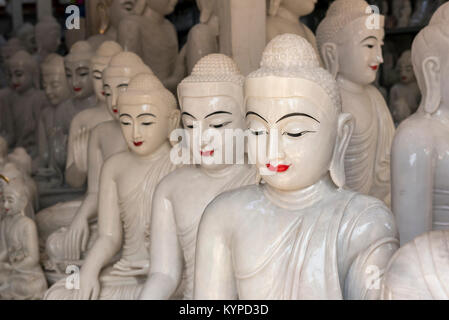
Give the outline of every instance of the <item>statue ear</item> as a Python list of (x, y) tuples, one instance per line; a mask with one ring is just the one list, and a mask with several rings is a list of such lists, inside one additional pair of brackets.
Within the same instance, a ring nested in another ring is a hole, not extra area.
[(109, 14), (108, 9), (104, 3), (99, 3), (97, 7), (97, 13), (100, 21), (99, 32), (100, 34), (104, 34), (107, 30), (109, 28), (110, 22)]
[(353, 132), (354, 126), (354, 121), (352, 115), (348, 113), (343, 113), (339, 115), (338, 122), (338, 129), (336, 141), (332, 161), (330, 167), (330, 174), (333, 181), (340, 189), (345, 185), (345, 171), (344, 160), (347, 148)]
[(180, 122), (181, 114), (179, 109), (175, 109), (170, 112), (169, 119), (169, 130), (168, 134), (170, 137), (171, 132), (177, 128), (179, 127)]
[(142, 15), (146, 7), (146, 0), (137, 0), (134, 9), (134, 11), (136, 15)]
[(327, 42), (322, 45), (321, 50), (321, 55), (326, 68), (332, 75), (334, 78), (334, 80), (337, 76), (338, 70), (338, 53), (337, 46), (335, 43)]
[(422, 63), (422, 67), (425, 84), (424, 104), (424, 111), (431, 114), (436, 112), (441, 102), (441, 89), (440, 58), (432, 56), (425, 59)]

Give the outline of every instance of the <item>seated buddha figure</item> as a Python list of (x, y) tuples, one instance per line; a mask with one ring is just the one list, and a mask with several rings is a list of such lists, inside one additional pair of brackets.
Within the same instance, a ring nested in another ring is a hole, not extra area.
[(318, 53), (315, 36), (309, 28), (300, 21), (300, 17), (308, 15), (313, 12), (317, 1), (315, 0), (270, 0), (269, 4), (267, 22), (267, 42), (271, 41), (275, 36), (286, 33), (296, 34), (301, 36), (309, 41)]
[[(170, 91), (175, 92), (178, 84), (184, 76), (183, 60), (181, 56), (178, 56), (178, 43), (177, 34), (174, 25), (164, 17), (173, 12), (178, 0), (146, 0), (146, 7), (142, 16), (135, 15), (127, 17), (121, 22), (118, 34), (118, 41), (126, 51), (130, 51), (138, 54), (154, 73)], [(181, 65), (181, 68), (176, 68)]]
[[(129, 149), (128, 151), (116, 154), (107, 159), (102, 168), (99, 195), (98, 223), (99, 235), (93, 246), (89, 251), (80, 273), (80, 290), (66, 290), (65, 279), (55, 284), (46, 294), (46, 299), (136, 299), (139, 295), (147, 277), (150, 260), (148, 249), (152, 199), (155, 188), (162, 178), (177, 168), (170, 160), (171, 147), (168, 138), (171, 132), (179, 123), (179, 112), (175, 98), (154, 75), (140, 74), (132, 79), (127, 90), (119, 96), (118, 104), (122, 131)], [(111, 260), (118, 252), (121, 258), (117, 263), (111, 264)]]
[(397, 63), (397, 68), (400, 75), (400, 82), (395, 84), (390, 91), (389, 105), (391, 110), (394, 121), (398, 124), (417, 111), (421, 97), (420, 91), (416, 79), (413, 69), (411, 54), (411, 50), (405, 50), (400, 57)]
[[(191, 154), (199, 165), (183, 166), (163, 179), (157, 188), (153, 200), (150, 240), (151, 267), (146, 286), (141, 296), (142, 299), (169, 299), (182, 281), (183, 267), (186, 281), (183, 299), (193, 299), (193, 285), (196, 237), (199, 223), (205, 208), (220, 193), (243, 186), (256, 183), (256, 171), (254, 166), (235, 161), (229, 163), (224, 161), (226, 148), (225, 129), (244, 131), (246, 126), (243, 107), (243, 77), (232, 59), (222, 54), (211, 54), (201, 59), (194, 68), (192, 74), (181, 82), (177, 89), (180, 103), (184, 128), (188, 130), (192, 141), (196, 138), (193, 131), (200, 127), (201, 143), (194, 144), (190, 141)], [(222, 138), (221, 146), (214, 146), (214, 142), (202, 132), (216, 130)], [(237, 158), (237, 151), (232, 154)]]
[(249, 129), (248, 153), (255, 163), (265, 184), (253, 185), (222, 193), (207, 206), (200, 222), (196, 250), (194, 299), (377, 299), (379, 294), (381, 271), (398, 247), (394, 217), (384, 203), (377, 199), (345, 189), (344, 156), (353, 128), (352, 116), (341, 112), (341, 104), (337, 84), (330, 74), (322, 68), (313, 48), (306, 39), (296, 35), (284, 34), (273, 39), (264, 50), (260, 69), (247, 76), (245, 87), (246, 116)]
[(37, 230), (34, 221), (30, 218), (26, 216), (24, 211), (27, 205), (26, 187), (24, 181), (20, 179), (10, 179), (0, 174), (0, 178), (5, 182), (2, 198), (3, 216), (0, 220), (0, 248), (4, 250), (0, 250), (0, 299), (11, 300), (29, 300), (42, 299), (44, 293), (47, 289), (47, 283), (42, 270), (39, 264), (39, 254)]
[(71, 123), (69, 134), (65, 175), (66, 182), (71, 186), (76, 188), (84, 185), (87, 173), (87, 145), (90, 130), (98, 123), (84, 117), (75, 117), (79, 112), (97, 106), (97, 98), (94, 91), (93, 78), (93, 73), (91, 61), (95, 53), (89, 43), (85, 41), (78, 41), (72, 47), (69, 53), (64, 59), (67, 79), (73, 95), (73, 100), (75, 111), (74, 117)]
[(423, 233), (433, 230), (449, 229), (449, 127), (447, 123), (449, 116), (449, 59), (447, 54), (449, 47), (449, 4), (445, 4), (438, 9), (429, 24), (416, 37), (412, 46), (412, 60), (418, 84), (423, 96), (417, 112), (401, 123), (394, 138), (392, 149), (392, 209), (396, 216), (400, 235), (401, 245), (407, 243)]
[[(85, 131), (79, 138), (74, 144), (74, 151), (85, 153), (82, 157), (88, 157), (88, 144), (89, 138), (94, 127), (100, 123), (110, 121), (112, 117), (106, 105), (106, 98), (103, 86), (103, 73), (113, 56), (121, 52), (121, 48), (117, 43), (110, 41), (106, 41), (100, 46), (95, 55), (91, 60), (92, 65), (93, 81), (93, 86), (97, 99), (97, 106), (84, 110), (78, 113), (73, 120), (71, 125), (72, 131), (77, 131), (73, 128), (79, 128), (84, 125), (90, 128), (90, 132)], [(75, 214), (83, 200), (74, 200), (69, 202), (59, 203), (40, 212), (38, 216), (38, 226), (41, 239), (44, 243), (50, 234), (62, 227), (67, 227), (71, 222)], [(81, 138), (86, 140), (81, 142)], [(87, 169), (90, 167), (86, 164)]]
[(367, 13), (368, 3), (363, 0), (337, 0), (332, 3), (327, 12), (326, 16), (317, 29), (317, 41), (319, 50), (326, 67), (337, 80), (342, 98), (342, 107), (344, 112), (352, 114), (355, 121), (355, 129), (347, 150), (345, 162), (346, 180), (346, 186), (350, 189), (364, 194), (371, 195), (390, 204), (390, 151), (395, 129), (391, 114), (381, 93), (372, 84), (375, 80), (379, 65), (383, 62), (382, 49), (384, 33), (383, 25), (384, 17), (378, 14)]
[[(97, 224), (98, 196), (101, 170), (105, 161), (113, 155), (128, 150), (128, 146), (123, 136), (118, 116), (113, 110), (118, 111), (117, 102), (119, 94), (125, 91), (132, 77), (143, 72), (152, 74), (151, 70), (146, 66), (138, 56), (130, 52), (123, 52), (114, 56), (103, 73), (104, 91), (107, 98), (108, 109), (114, 119), (99, 124), (92, 130), (89, 141), (88, 156), (88, 185), (87, 192), (80, 206), (74, 210), (64, 212), (67, 216), (65, 220), (70, 222), (61, 229), (51, 235), (48, 240), (46, 250), (48, 255), (55, 263), (72, 264), (76, 261), (84, 260), (86, 252), (94, 242), (97, 236)], [(63, 270), (66, 268), (58, 268)]]
[(71, 92), (65, 74), (64, 59), (59, 55), (53, 53), (48, 55), (44, 62), (41, 64), (42, 86), (45, 92), (50, 105), (41, 112), (38, 128), (38, 145), (39, 149), (38, 168), (35, 179), (49, 187), (62, 185), (63, 179), (62, 169), (65, 167), (66, 151), (66, 147), (70, 125), (74, 111), (74, 107), (71, 101)]
[(13, 145), (16, 147), (21, 147), (25, 148), (27, 152), (34, 160), (38, 155), (38, 151), (37, 130), (41, 112), (44, 109), (48, 106), (48, 102), (44, 92), (40, 90), (39, 77), (39, 71), (37, 63), (29, 53), (25, 51), (19, 51), (8, 60), (8, 68), (11, 86), (13, 89), (9, 100), (14, 130), (14, 136), (15, 140)]

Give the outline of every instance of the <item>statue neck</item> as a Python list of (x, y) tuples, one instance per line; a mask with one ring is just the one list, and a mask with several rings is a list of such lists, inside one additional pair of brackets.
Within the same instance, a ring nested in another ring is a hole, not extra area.
[(154, 22), (161, 24), (162, 24), (165, 19), (165, 17), (159, 13), (147, 6), (143, 16), (147, 18), (148, 18)]
[(82, 108), (87, 108), (86, 105), (89, 106), (93, 106), (93, 102), (96, 97), (95, 95), (91, 95), (89, 96), (84, 98), (78, 99), (74, 99), (74, 101), (76, 105), (81, 107)]
[(337, 78), (337, 82), (340, 88), (353, 93), (359, 93), (359, 94), (364, 92), (365, 86), (352, 81), (347, 79), (340, 75), (338, 75)]
[(298, 210), (313, 206), (329, 195), (337, 190), (329, 175), (328, 174), (313, 185), (303, 189), (294, 191), (284, 191), (274, 188), (267, 184), (264, 187), (264, 194), (270, 201), (282, 208), (293, 210)]
[(285, 8), (281, 5), (278, 10), (276, 14), (277, 17), (284, 19), (292, 23), (299, 24), (300, 24), (299, 20), (300, 16), (294, 14), (290, 11)]

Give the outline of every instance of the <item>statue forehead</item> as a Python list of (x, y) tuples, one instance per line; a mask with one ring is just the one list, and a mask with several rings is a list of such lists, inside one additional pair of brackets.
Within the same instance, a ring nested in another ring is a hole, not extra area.
[(351, 43), (349, 42), (356, 43), (362, 41), (368, 37), (375, 37), (379, 41), (383, 41), (385, 34), (384, 27), (383, 23), (379, 24), (379, 28), (368, 28), (366, 22), (368, 17), (361, 17), (351, 22), (344, 27), (337, 35), (336, 41), (340, 41), (343, 43)]
[(121, 116), (125, 113), (135, 118), (142, 114), (149, 113), (156, 115), (160, 115), (165, 110), (164, 106), (160, 106), (156, 101), (153, 102), (149, 101), (146, 103), (139, 103), (139, 97), (136, 97), (136, 100), (134, 101), (131, 99), (127, 99), (128, 101), (122, 104), (119, 103), (120, 110)]
[(107, 86), (108, 86), (114, 89), (121, 84), (129, 84), (130, 80), (131, 80), (131, 76), (128, 74), (123, 73), (123, 75), (117, 75), (113, 76), (109, 75), (110, 76), (104, 75), (103, 80), (104, 85)]
[(74, 71), (77, 69), (82, 68), (90, 68), (91, 65), (90, 60), (84, 59), (80, 59), (82, 60), (71, 61), (67, 61), (67, 60), (64, 62), (65, 68)]

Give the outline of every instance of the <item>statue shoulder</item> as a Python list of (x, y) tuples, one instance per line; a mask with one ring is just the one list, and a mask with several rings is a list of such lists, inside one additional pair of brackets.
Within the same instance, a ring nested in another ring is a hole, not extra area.
[(129, 151), (125, 151), (113, 155), (108, 158), (104, 163), (101, 171), (101, 175), (115, 176), (115, 174), (121, 172), (125, 166), (126, 163), (129, 163), (130, 159), (130, 156)]
[(398, 238), (398, 233), (394, 217), (390, 210), (383, 201), (373, 197), (356, 193), (348, 203), (346, 211), (342, 221), (342, 235), (349, 231), (351, 235), (351, 240), (356, 241), (358, 240), (370, 243), (383, 238)]

